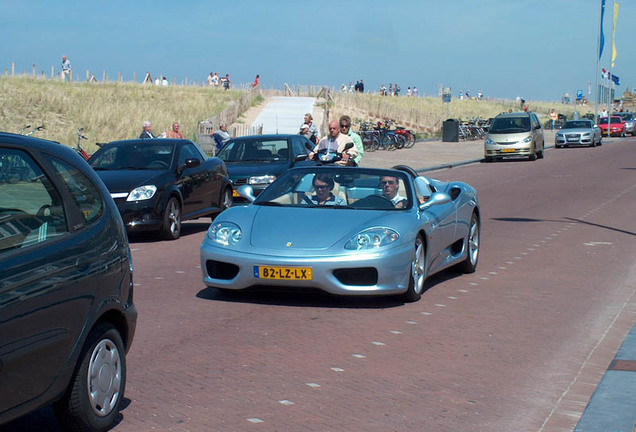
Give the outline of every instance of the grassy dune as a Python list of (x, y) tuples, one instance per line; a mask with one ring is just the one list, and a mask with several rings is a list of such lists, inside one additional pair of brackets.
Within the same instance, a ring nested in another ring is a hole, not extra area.
[(35, 78), (15, 77), (0, 77), (0, 131), (19, 133), (22, 127), (28, 124), (35, 126), (44, 125), (45, 130), (34, 135), (72, 146), (76, 144), (76, 129), (83, 127), (88, 140), (81, 143), (90, 154), (96, 150), (96, 142), (106, 142), (120, 139), (135, 138), (140, 134), (144, 119), (152, 122), (152, 130), (157, 134), (170, 130), (173, 122), (179, 122), (183, 133), (189, 139), (196, 139), (197, 124), (202, 120), (216, 115), (241, 96), (242, 92), (233, 90), (228, 91), (199, 87), (171, 86), (165, 87), (126, 83), (97, 84), (79, 83), (66, 83)]
[[(18, 133), (25, 124), (44, 125), (45, 130), (35, 135), (71, 146), (76, 144), (76, 129), (83, 127), (88, 140), (81, 143), (90, 154), (96, 150), (96, 143), (137, 137), (140, 133), (142, 122), (147, 119), (152, 122), (155, 135), (170, 130), (173, 122), (178, 121), (186, 138), (196, 140), (197, 126), (200, 121), (218, 114), (244, 94), (239, 90), (212, 89), (205, 87), (172, 86), (164, 87), (127, 83), (92, 84), (86, 83), (68, 83), (38, 78), (0, 76), (0, 130)], [(513, 100), (454, 100), (443, 108), (449, 109), (443, 113), (441, 98), (425, 97), (411, 98), (348, 93), (335, 95), (335, 103), (330, 104), (330, 118), (336, 118), (345, 113), (355, 121), (375, 121), (390, 118), (417, 131), (420, 136), (439, 136), (443, 119), (450, 118), (467, 120), (473, 117), (489, 118), (509, 109), (518, 110), (518, 104)], [(574, 106), (551, 102), (528, 101), (528, 106), (544, 120), (552, 107), (571, 118)], [(581, 113), (588, 112), (589, 107), (578, 107)], [(261, 102), (262, 98), (257, 98), (253, 103)]]

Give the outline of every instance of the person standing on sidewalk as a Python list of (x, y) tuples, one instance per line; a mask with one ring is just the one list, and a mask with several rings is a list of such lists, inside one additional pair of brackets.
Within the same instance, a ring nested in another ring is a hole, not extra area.
[(349, 136), (352, 140), (358, 153), (353, 159), (356, 165), (360, 165), (364, 152), (364, 148), (362, 140), (359, 134), (352, 131), (351, 126), (351, 118), (346, 115), (342, 115), (339, 120), (340, 131), (341, 133)]
[(72, 80), (72, 70), (71, 63), (68, 59), (66, 55), (62, 55), (62, 70), (61, 77), (63, 82), (69, 81), (70, 83)]
[(551, 130), (554, 131), (556, 122), (558, 118), (558, 114), (556, 113), (554, 109), (551, 109), (550, 114), (549, 112), (549, 117), (551, 125)]

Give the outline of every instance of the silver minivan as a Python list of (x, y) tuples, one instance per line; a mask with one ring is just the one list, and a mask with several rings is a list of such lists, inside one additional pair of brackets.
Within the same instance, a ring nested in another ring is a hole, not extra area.
[(536, 114), (531, 112), (517, 112), (515, 113), (504, 113), (497, 116), (492, 122), (486, 135), (484, 153), (486, 162), (490, 162), (496, 159), (509, 158), (529, 158), (532, 162), (538, 158), (543, 158), (544, 152), (544, 135), (542, 126)]

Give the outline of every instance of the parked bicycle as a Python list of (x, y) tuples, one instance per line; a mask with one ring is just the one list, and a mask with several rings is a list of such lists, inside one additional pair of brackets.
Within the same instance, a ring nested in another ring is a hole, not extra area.
[(31, 124), (28, 124), (21, 129), (20, 134), (20, 135), (29, 136), (33, 135), (36, 131), (37, 132), (44, 130), (44, 126), (42, 125), (35, 128), (27, 132), (27, 130), (31, 128)]
[(75, 150), (84, 160), (88, 161), (90, 157), (86, 151), (85, 151), (81, 145), (81, 141), (82, 139), (87, 140), (87, 137), (82, 134), (83, 128), (79, 128), (78, 130), (77, 128), (77, 142)]

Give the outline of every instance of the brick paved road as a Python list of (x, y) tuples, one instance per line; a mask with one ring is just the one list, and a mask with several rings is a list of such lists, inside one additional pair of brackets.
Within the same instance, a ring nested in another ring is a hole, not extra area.
[[(128, 359), (128, 402), (116, 431), (489, 431), (555, 431), (572, 430), (618, 347), (636, 319), (633, 278), (635, 249), (633, 218), (636, 189), (632, 167), (636, 165), (632, 148), (624, 144), (608, 145), (601, 148), (550, 151), (544, 161), (477, 164), (435, 172), (434, 177), (465, 179), (478, 188), (483, 208), (482, 254), (478, 271), (471, 276), (448, 272), (428, 280), (428, 290), (420, 302), (405, 305), (392, 298), (342, 298), (294, 293), (250, 293), (224, 294), (202, 285), (198, 249), (208, 224), (202, 221), (185, 224), (183, 238), (175, 242), (158, 242), (148, 237), (137, 237), (132, 241), (139, 320), (137, 335)], [(58, 431), (47, 409), (0, 430), (4, 432), (25, 430)]]

